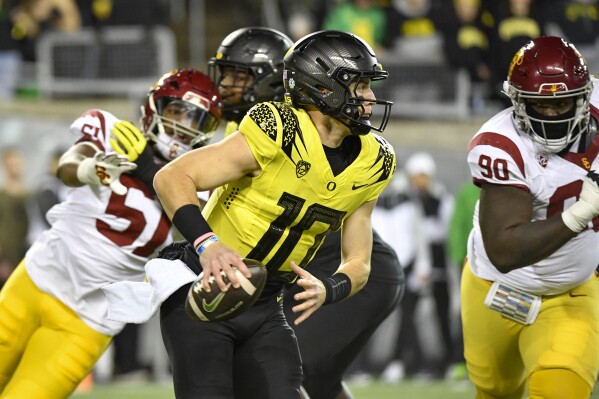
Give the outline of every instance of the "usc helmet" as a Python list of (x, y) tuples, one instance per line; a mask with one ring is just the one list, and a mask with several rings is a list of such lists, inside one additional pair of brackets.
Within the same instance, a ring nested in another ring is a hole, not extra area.
[[(382, 133), (388, 123), (392, 101), (368, 100), (372, 105), (373, 115), (379, 119), (378, 126), (372, 125), (370, 116), (365, 115), (364, 98), (357, 95), (350, 89), (350, 85), (364, 78), (374, 81), (386, 79), (389, 75), (378, 62), (373, 50), (366, 42), (354, 34), (332, 30), (327, 30), (310, 34), (297, 41), (284, 58), (285, 69), (283, 76), (286, 92), (294, 105), (313, 105), (326, 115), (330, 115), (348, 126), (353, 134), (366, 134), (372, 129)], [(320, 92), (322, 88), (329, 89), (327, 93)], [(384, 106), (381, 112), (375, 105)]]
[[(593, 86), (586, 61), (572, 44), (559, 37), (546, 36), (531, 40), (516, 53), (509, 68), (507, 79), (504, 83), (503, 90), (511, 100), (514, 108), (513, 116), (519, 130), (527, 134), (548, 152), (557, 153), (563, 150), (589, 128), (590, 110), (589, 102)], [(534, 110), (529, 101), (547, 100), (562, 101), (574, 98), (574, 106), (572, 110), (556, 116), (546, 116)]]
[(216, 84), (222, 87), (223, 71), (225, 67), (229, 67), (253, 77), (252, 84), (246, 79), (242, 87), (242, 100), (236, 104), (228, 103), (224, 97), (224, 115), (226, 119), (239, 122), (251, 107), (257, 103), (265, 101), (282, 101), (285, 90), (282, 83), (283, 66), (283, 58), (288, 49), (293, 45), (293, 41), (281, 32), (273, 29), (261, 27), (249, 27), (239, 29), (227, 35), (218, 48), (216, 54), (210, 59), (208, 64), (210, 76)]
[[(141, 126), (159, 154), (167, 161), (172, 160), (193, 148), (197, 148), (206, 145), (210, 140), (219, 124), (222, 113), (222, 102), (217, 88), (209, 77), (203, 73), (194, 69), (182, 69), (171, 71), (162, 76), (159, 81), (155, 83), (148, 93), (142, 109)], [(181, 113), (182, 117), (178, 121), (164, 116), (165, 108), (170, 105), (177, 105), (176, 112)], [(188, 135), (192, 140), (186, 140), (187, 145), (176, 138)]]

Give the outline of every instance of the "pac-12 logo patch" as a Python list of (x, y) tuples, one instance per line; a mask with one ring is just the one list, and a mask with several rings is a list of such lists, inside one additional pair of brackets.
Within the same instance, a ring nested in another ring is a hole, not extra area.
[(309, 171), (311, 167), (311, 164), (303, 160), (300, 160), (296, 165), (296, 175), (299, 179), (300, 178), (306, 175)]

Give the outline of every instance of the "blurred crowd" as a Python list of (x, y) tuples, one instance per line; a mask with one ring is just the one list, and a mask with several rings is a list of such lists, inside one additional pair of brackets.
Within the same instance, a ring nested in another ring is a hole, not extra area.
[[(599, 74), (599, 3), (595, 0), (385, 0), (267, 1), (240, 1), (204, 2), (204, 38), (199, 39), (207, 44), (222, 37), (224, 32), (244, 26), (268, 26), (281, 30), (295, 40), (312, 31), (323, 29), (339, 29), (357, 34), (370, 44), (384, 64), (438, 64), (450, 68), (467, 70), (473, 85), (473, 101), (482, 99), (498, 102), (500, 106), (508, 105), (500, 92), (511, 57), (527, 40), (544, 35), (562, 36), (577, 46), (587, 58), (592, 73)], [(171, 27), (177, 36), (180, 67), (188, 64), (181, 43), (192, 41), (189, 19), (198, 17), (191, 11), (194, 1), (138, 0), (1, 0), (0, 8), (0, 98), (11, 96), (17, 88), (19, 67), (23, 61), (36, 62), (36, 44), (46, 31), (76, 31), (81, 29), (133, 25), (149, 26), (160, 25)], [(231, 10), (229, 17), (223, 16), (223, 9)], [(205, 51), (210, 54), (211, 46), (205, 45)], [(181, 25), (182, 15), (189, 20)]]
[(438, 64), (450, 68), (467, 70), (473, 86), (473, 100), (482, 99), (497, 102), (500, 107), (510, 105), (506, 97), (501, 95), (502, 85), (506, 75), (506, 68), (515, 52), (530, 39), (546, 35), (561, 36), (573, 43), (587, 58), (592, 73), (599, 74), (599, 3), (595, 0), (412, 0), (346, 0), (305, 2), (289, 16), (287, 27), (292, 37), (298, 37), (312, 30), (321, 28), (351, 31), (363, 37), (375, 50), (384, 64)]

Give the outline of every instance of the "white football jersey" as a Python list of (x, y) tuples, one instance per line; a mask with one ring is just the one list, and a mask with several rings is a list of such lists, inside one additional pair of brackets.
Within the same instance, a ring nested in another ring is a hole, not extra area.
[[(103, 186), (85, 186), (69, 189), (66, 200), (52, 208), (46, 215), (52, 227), (39, 237), (26, 254), (26, 268), (33, 281), (42, 290), (56, 297), (76, 312), (86, 323), (99, 332), (110, 335), (117, 334), (125, 324), (106, 319), (107, 301), (101, 288), (110, 283), (127, 280), (132, 281), (142, 281), (145, 277), (144, 267), (148, 259), (157, 255), (158, 250), (172, 241), (170, 223), (158, 202), (141, 181), (127, 174), (122, 174), (120, 180), (129, 189), (125, 195), (120, 196)], [(91, 141), (101, 150), (107, 152), (113, 151), (109, 140), (113, 124), (119, 120), (109, 113), (97, 109), (85, 113), (71, 125), (71, 130), (80, 137), (77, 141)]]
[[(468, 150), (468, 163), (475, 183), (487, 182), (495, 184), (515, 186), (528, 191), (533, 199), (532, 221), (545, 219), (560, 214), (578, 199), (584, 178), (590, 169), (599, 169), (599, 134), (595, 137), (584, 153), (570, 152), (564, 155), (548, 154), (528, 136), (517, 131), (512, 120), (512, 107), (499, 113), (484, 124), (471, 141)], [(589, 279), (599, 264), (599, 217), (595, 218), (585, 230), (569, 241), (547, 258), (532, 265), (517, 269), (505, 274), (498, 271), (490, 261), (484, 247), (479, 222), (477, 205), (474, 216), (474, 227), (469, 237), (468, 256), (473, 273), (483, 279), (502, 282), (532, 294), (543, 295), (554, 295), (566, 292)], [(591, 114), (594, 119), (599, 119), (599, 93), (596, 89), (592, 98)], [(570, 148), (578, 148), (578, 140)]]

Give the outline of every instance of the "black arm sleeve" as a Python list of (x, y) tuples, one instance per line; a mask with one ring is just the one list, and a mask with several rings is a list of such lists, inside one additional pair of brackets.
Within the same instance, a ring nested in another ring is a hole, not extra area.
[(149, 142), (148, 144), (142, 153), (136, 161), (137, 168), (131, 172), (131, 175), (141, 180), (147, 187), (151, 191), (153, 195), (157, 195), (153, 186), (153, 180), (155, 175), (159, 169), (154, 160), (153, 152), (151, 148)]

